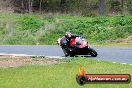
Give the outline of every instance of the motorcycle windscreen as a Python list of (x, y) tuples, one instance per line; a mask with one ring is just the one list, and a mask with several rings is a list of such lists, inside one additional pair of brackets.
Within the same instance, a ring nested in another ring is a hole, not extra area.
[(83, 48), (87, 46), (87, 42), (84, 40), (85, 39), (81, 37), (77, 37), (76, 40), (76, 44), (78, 47), (79, 48)]
[(76, 37), (76, 44), (79, 45), (83, 44), (83, 38), (81, 37)]

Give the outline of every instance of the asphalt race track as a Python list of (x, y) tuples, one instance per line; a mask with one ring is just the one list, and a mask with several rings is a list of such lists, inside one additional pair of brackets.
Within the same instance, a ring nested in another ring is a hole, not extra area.
[[(14, 54), (19, 55), (23, 55), (21, 56), (27, 55), (44, 56), (59, 57), (60, 57), (64, 56), (63, 52), (59, 46), (48, 46), (50, 45), (44, 46), (18, 46), (20, 45), (16, 46), (18, 45), (12, 46), (8, 45), (8, 46), (3, 45), (1, 46), (0, 47), (0, 55)], [(106, 61), (110, 61), (114, 63), (115, 62), (123, 63), (124, 64), (128, 64), (132, 65), (132, 46), (131, 48), (129, 47), (92, 47), (98, 52), (98, 56), (96, 57), (95, 58), (95, 59), (100, 60)], [(94, 57), (90, 57), (88, 58), (92, 58)]]

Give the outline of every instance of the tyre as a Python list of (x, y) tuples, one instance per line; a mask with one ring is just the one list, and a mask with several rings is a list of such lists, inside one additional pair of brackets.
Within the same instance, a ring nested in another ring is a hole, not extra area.
[(75, 55), (75, 53), (73, 49), (70, 49), (69, 52), (70, 57), (74, 57)]
[(89, 50), (89, 52), (92, 57), (96, 57), (98, 55), (96, 51), (92, 48), (88, 48)]
[(75, 55), (76, 54), (72, 53), (71, 52), (70, 57), (74, 57)]

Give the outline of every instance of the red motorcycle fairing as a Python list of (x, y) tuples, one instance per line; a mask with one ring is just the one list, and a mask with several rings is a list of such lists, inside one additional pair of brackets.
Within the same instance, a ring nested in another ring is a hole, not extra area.
[(78, 48), (84, 48), (89, 45), (87, 43), (85, 40), (80, 39), (80, 37), (75, 37), (77, 38), (72, 38), (70, 44), (71, 47), (74, 47), (76, 43), (78, 46)]
[(76, 38), (72, 38), (70, 42), (70, 47), (74, 47), (74, 46), (76, 42)]

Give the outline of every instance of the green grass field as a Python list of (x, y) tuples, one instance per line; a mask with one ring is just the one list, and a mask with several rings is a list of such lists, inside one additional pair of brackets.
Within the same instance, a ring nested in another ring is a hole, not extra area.
[(15, 68), (0, 68), (0, 88), (132, 88), (132, 83), (128, 84), (88, 84), (83, 86), (79, 86), (76, 82), (76, 74), (78, 74), (78, 70), (80, 65), (82, 65), (85, 69), (87, 73), (92, 74), (128, 74), (132, 75), (132, 66), (118, 63), (114, 63), (103, 61), (99, 61), (87, 58), (83, 58), (77, 57), (79, 58), (68, 58), (65, 60), (63, 60), (67, 63), (63, 63), (54, 65), (43, 65), (45, 66), (39, 65), (27, 65)]
[(98, 44), (96, 45), (107, 43), (130, 43), (131, 45), (132, 39), (132, 16), (113, 16), (93, 17), (73, 16), (67, 16), (61, 15), (57, 16), (53, 15), (48, 15), (42, 14), (44, 15), (34, 14), (14, 14), (0, 13), (0, 44), (3, 45), (45, 45), (55, 45), (58, 38), (64, 36), (65, 32), (68, 31), (72, 32), (74, 34), (78, 34), (82, 35), (88, 40), (90, 44)]

